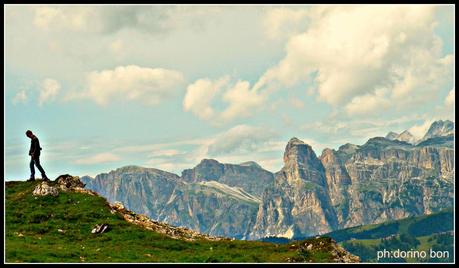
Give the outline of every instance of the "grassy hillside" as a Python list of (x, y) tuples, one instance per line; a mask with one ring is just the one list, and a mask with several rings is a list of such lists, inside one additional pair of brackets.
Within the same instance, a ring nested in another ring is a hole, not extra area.
[[(331, 237), (341, 244), (345, 249), (361, 258), (362, 262), (452, 262), (454, 259), (454, 250), (453, 246), (454, 242), (453, 209), (447, 209), (440, 212), (429, 215), (408, 218), (379, 224), (367, 225), (345, 229), (326, 234), (327, 237)], [(410, 251), (415, 257), (411, 256), (403, 258), (389, 257), (378, 258), (378, 252), (385, 251), (395, 251), (399, 249), (406, 252)], [(448, 252), (449, 256), (445, 256), (430, 258), (430, 250), (434, 252)], [(420, 252), (425, 251), (427, 256), (414, 255), (414, 251)]]
[[(282, 245), (264, 242), (230, 240), (220, 241), (199, 240), (190, 242), (183, 240), (173, 239), (158, 233), (144, 229), (139, 226), (126, 222), (118, 213), (112, 214), (108, 204), (104, 198), (81, 193), (69, 192), (61, 192), (57, 197), (49, 196), (33, 197), (32, 192), (38, 182), (6, 182), (6, 262), (10, 263), (19, 262), (96, 262), (229, 262), (285, 262), (289, 261), (322, 262), (332, 262), (333, 257), (329, 247), (331, 240), (326, 238), (307, 240), (313, 243), (318, 243), (328, 245), (322, 249), (308, 251), (300, 250), (302, 242), (294, 242)], [(101, 234), (91, 234), (93, 226), (103, 223), (110, 225), (109, 231)]]

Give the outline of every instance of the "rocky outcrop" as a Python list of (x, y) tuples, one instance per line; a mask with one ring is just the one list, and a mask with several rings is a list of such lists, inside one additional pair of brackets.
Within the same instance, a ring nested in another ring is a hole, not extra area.
[(56, 187), (52, 186), (51, 186), (45, 181), (43, 182), (42, 182), (36, 186), (32, 193), (35, 196), (47, 196), (45, 195), (57, 196), (59, 193), (58, 189)]
[(287, 260), (287, 262), (292, 262), (305, 261), (305, 256), (311, 255), (315, 252), (328, 252), (331, 256), (332, 262), (337, 263), (360, 263), (360, 257), (354, 255), (348, 252), (342, 247), (334, 240), (330, 238), (324, 237), (317, 237), (315, 238), (298, 242), (294, 244), (290, 245), (290, 249), (295, 249), (299, 254), (296, 256)]
[(325, 170), (322, 164), (310, 146), (296, 138), (292, 138), (287, 144), (284, 155), (284, 166), (280, 172), (276, 173), (275, 181), (273, 187), (268, 187), (263, 196), (263, 199), (258, 211), (256, 224), (250, 234), (250, 238), (260, 238), (266, 236), (272, 236), (292, 238), (294, 235), (307, 236), (311, 234), (324, 233), (337, 229), (338, 224), (336, 216), (333, 210), (330, 198), (328, 194), (328, 187), (325, 175)]
[(228, 240), (232, 239), (221, 237), (215, 237), (193, 231), (187, 228), (171, 226), (171, 225), (165, 223), (152, 220), (146, 216), (141, 214), (138, 214), (127, 209), (119, 202), (117, 202), (110, 206), (113, 213), (119, 213), (126, 221), (140, 226), (146, 229), (160, 233), (164, 234), (172, 238), (177, 239), (192, 241), (199, 239), (211, 240), (213, 241)]
[(72, 176), (68, 174), (64, 174), (66, 175), (60, 175), (56, 180), (57, 185), (59, 185), (59, 188), (64, 191), (67, 191), (78, 188), (78, 190), (80, 190), (84, 188), (85, 184), (82, 182), (78, 176)]
[(447, 120), (440, 120), (433, 122), (426, 133), (422, 139), (422, 141), (437, 137), (441, 137), (445, 136), (454, 135), (454, 131), (455, 125), (454, 127), (454, 122)]
[(50, 195), (55, 196), (59, 195), (59, 191), (68, 192), (68, 191), (84, 193), (92, 195), (97, 195), (97, 193), (91, 190), (85, 189), (84, 188), (85, 185), (81, 182), (79, 176), (72, 176), (68, 174), (60, 175), (55, 181), (51, 182), (44, 181), (37, 185), (34, 190), (32, 194), (36, 196), (41, 196)]

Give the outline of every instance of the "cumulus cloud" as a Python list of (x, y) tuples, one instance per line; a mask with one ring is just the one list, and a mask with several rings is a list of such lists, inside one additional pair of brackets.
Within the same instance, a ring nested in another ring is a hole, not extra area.
[(260, 107), (264, 104), (267, 98), (265, 94), (260, 93), (250, 88), (250, 83), (246, 81), (238, 81), (234, 86), (226, 91), (222, 99), (229, 104), (227, 108), (222, 112), (221, 117), (223, 121), (228, 121), (233, 119), (237, 117), (246, 117), (252, 114)]
[(366, 115), (375, 112), (375, 108), (378, 108), (378, 110), (382, 110), (387, 109), (390, 105), (390, 101), (386, 98), (388, 91), (387, 89), (379, 89), (372, 93), (357, 96), (352, 99), (345, 107), (347, 113), (353, 115), (357, 114)]
[(18, 92), (13, 98), (13, 104), (21, 103), (25, 103), (26, 102), (28, 98), (27, 94), (25, 90), (22, 90)]
[(271, 8), (267, 10), (262, 22), (264, 29), (265, 33), (269, 38), (274, 39), (285, 37), (293, 34), (298, 32), (301, 24), (305, 22), (304, 20), (306, 19), (308, 14), (308, 10), (304, 9), (296, 9), (281, 7), (283, 8)]
[(103, 7), (91, 6), (39, 6), (34, 8), (34, 18), (33, 22), (36, 27), (43, 30), (87, 32), (94, 33), (108, 33), (115, 32), (124, 28), (136, 28), (152, 32), (158, 32), (168, 30), (170, 22), (167, 12), (170, 8), (166, 7), (157, 8), (153, 7), (135, 6), (107, 6)]
[(238, 125), (218, 135), (213, 139), (211, 143), (207, 145), (208, 149), (208, 154), (216, 156), (219, 155), (237, 152), (252, 152), (258, 150), (272, 140), (278, 135), (274, 132), (264, 128), (245, 125)]
[[(214, 81), (207, 79), (199, 79), (187, 87), (187, 92), (183, 102), (184, 111), (190, 111), (201, 119), (212, 120), (216, 124), (226, 123), (237, 118), (242, 118), (252, 116), (267, 100), (267, 94), (258, 92), (251, 87), (249, 81), (240, 80), (234, 83), (230, 82), (229, 76), (225, 76)], [(217, 96), (228, 105), (225, 108), (217, 110), (213, 108), (211, 103)]]
[(449, 107), (453, 107), (455, 102), (455, 88), (454, 88), (452, 89), (451, 89), (447, 96), (445, 100), (445, 104)]
[(38, 6), (33, 8), (33, 25), (39, 29), (50, 31), (69, 31), (91, 33), (104, 33), (106, 34), (115, 33), (124, 29), (139, 31), (149, 34), (164, 34), (181, 27), (187, 26), (193, 29), (202, 29), (205, 25), (205, 18), (210, 14), (219, 12), (221, 8), (215, 7), (202, 7), (196, 8), (173, 6), (137, 6), (133, 5), (129, 6), (124, 5), (122, 6), (110, 5), (108, 6)]
[[(275, 66), (266, 71), (256, 84), (255, 88), (262, 89), (276, 83), (282, 86), (291, 86), (311, 78), (316, 82), (318, 98), (335, 107), (343, 107), (351, 115), (372, 111), (384, 111), (380, 105), (401, 109), (430, 100), (444, 83), (452, 80), (452, 67), (454, 63), (454, 55), (443, 56), (441, 39), (435, 35), (435, 6), (352, 6), (324, 7), (312, 8), (308, 13), (310, 23), (305, 31), (290, 38), (286, 47), (287, 55)], [(361, 104), (363, 112), (356, 108)]]
[(132, 65), (120, 66), (112, 70), (94, 71), (89, 74), (87, 78), (87, 89), (81, 93), (73, 93), (73, 95), (69, 95), (67, 99), (82, 97), (94, 100), (98, 105), (107, 105), (111, 99), (123, 99), (139, 101), (149, 105), (155, 105), (162, 101), (175, 95), (178, 91), (184, 79), (182, 74), (177, 71), (159, 68), (146, 68)]
[(120, 157), (111, 153), (99, 153), (101, 154), (92, 155), (94, 156), (82, 158), (74, 161), (74, 163), (78, 164), (82, 164), (87, 165), (105, 163), (110, 162), (114, 162), (120, 160)]
[(53, 79), (45, 79), (42, 83), (40, 90), (40, 94), (38, 99), (38, 103), (41, 107), (45, 102), (53, 101), (56, 97), (58, 93), (60, 90), (61, 86), (59, 82)]
[(224, 77), (214, 81), (207, 79), (199, 79), (187, 87), (187, 91), (185, 97), (183, 101), (183, 107), (185, 111), (190, 111), (197, 116), (202, 119), (209, 119), (213, 117), (215, 112), (214, 111), (210, 104), (217, 92), (229, 82), (229, 77)]

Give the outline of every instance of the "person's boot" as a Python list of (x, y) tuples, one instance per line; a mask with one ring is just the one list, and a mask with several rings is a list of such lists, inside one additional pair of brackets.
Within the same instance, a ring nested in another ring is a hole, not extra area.
[(45, 175), (43, 176), (42, 177), (43, 181), (49, 182), (51, 180)]
[(35, 181), (35, 178), (33, 177), (31, 177), (26, 181), (30, 182), (31, 181)]

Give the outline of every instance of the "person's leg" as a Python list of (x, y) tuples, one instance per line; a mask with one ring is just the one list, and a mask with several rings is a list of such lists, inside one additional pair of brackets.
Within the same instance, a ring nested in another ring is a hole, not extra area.
[(35, 164), (40, 172), (41, 172), (42, 178), (43, 179), (45, 180), (48, 179), (46, 175), (44, 170), (40, 164), (40, 162), (39, 157), (36, 157), (35, 162)]
[(31, 159), (30, 164), (29, 163), (31, 174), (29, 180), (34, 180), (35, 171), (34, 166), (34, 161), (35, 160)]

